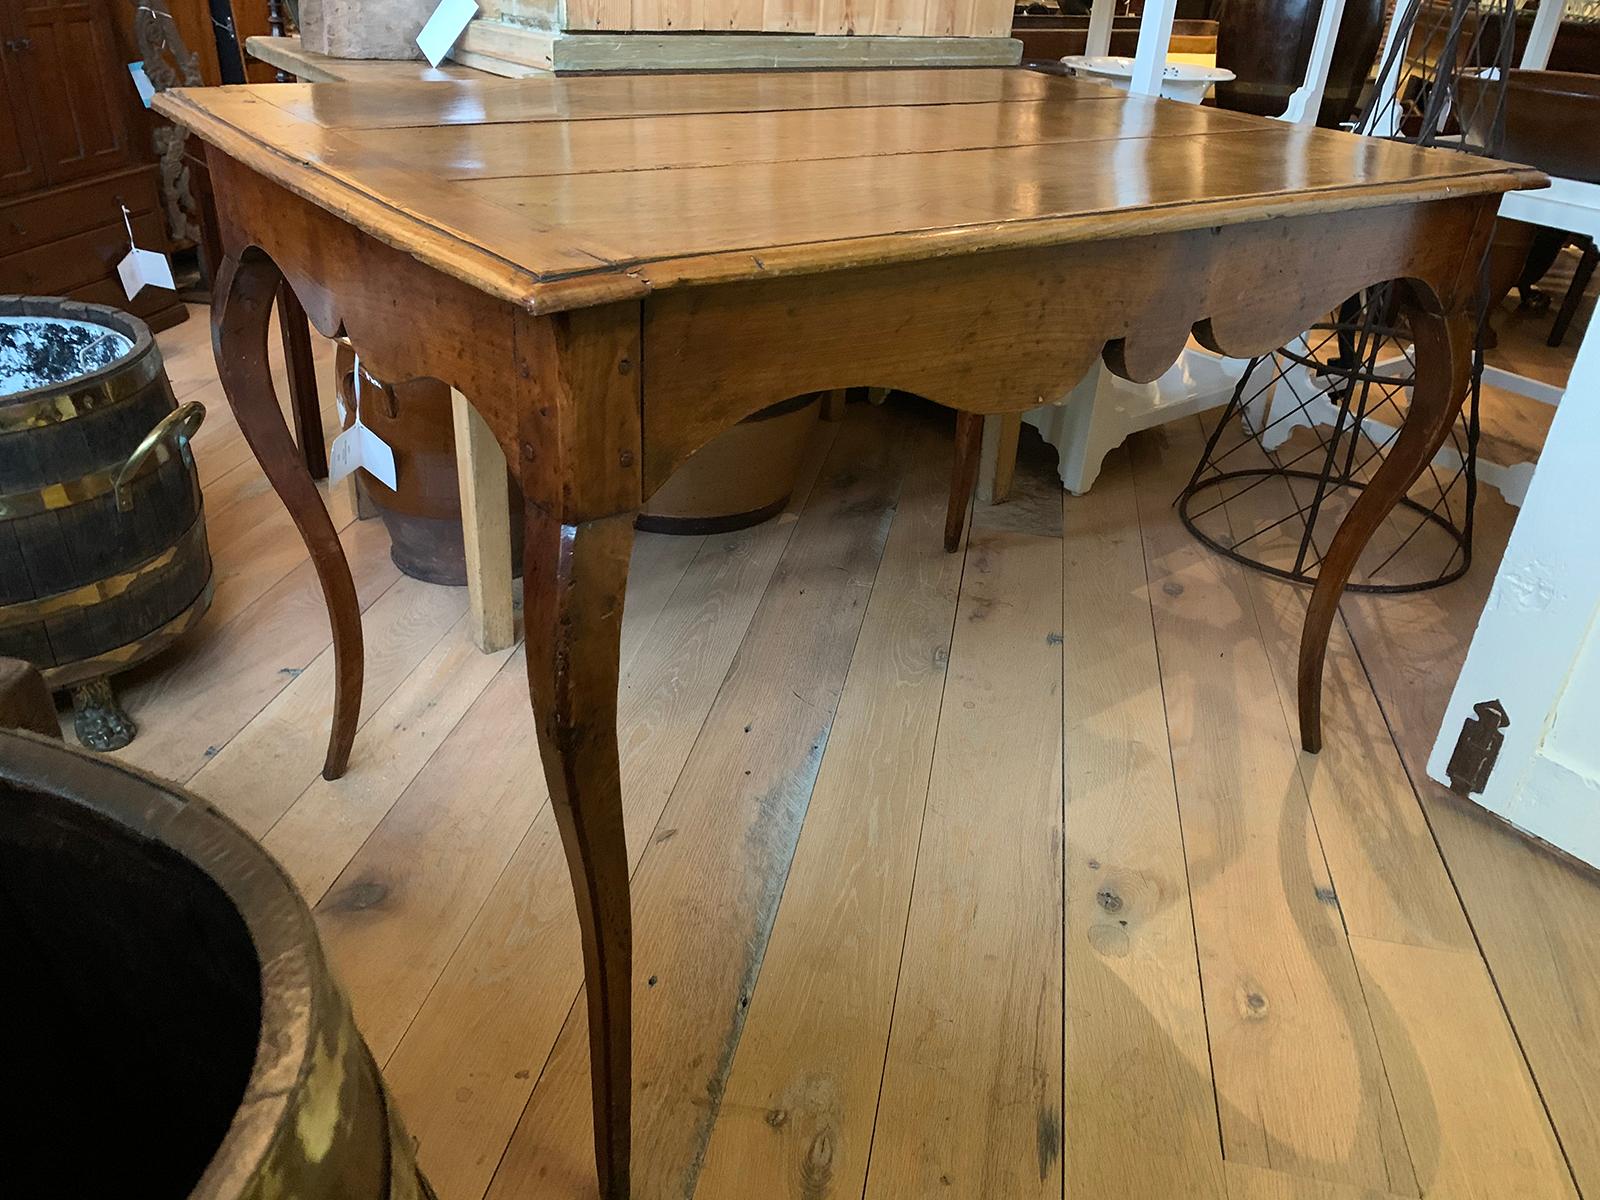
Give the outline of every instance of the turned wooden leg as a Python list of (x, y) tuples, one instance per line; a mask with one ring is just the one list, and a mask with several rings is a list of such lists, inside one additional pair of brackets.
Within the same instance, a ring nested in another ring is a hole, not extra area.
[(1580, 260), (1547, 339), (1547, 346), (1557, 348), (1561, 346), (1581, 303), (1596, 269), (1600, 264), (1600, 249), (1591, 238), (1585, 245)]
[(359, 711), (363, 672), (363, 651), (359, 603), (342, 545), (298, 447), (291, 437), (274, 392), (267, 348), (271, 311), (282, 277), (275, 265), (261, 253), (250, 250), (243, 259), (225, 258), (217, 275), (212, 314), (213, 345), (219, 376), (239, 427), (273, 487), (286, 506), (310, 553), (330, 614), (336, 669), (335, 707), (323, 777), (337, 779), (346, 769)]
[(469, 619), (474, 643), (486, 654), (508, 648), (514, 643), (513, 579), (506, 458), (497, 441), (478, 410), (460, 392), (451, 389), (455, 450), (462, 515), (466, 574), (469, 597)]
[(277, 295), (280, 331), (285, 360), (295, 437), (308, 470), (314, 480), (326, 479), (329, 471), (308, 318), (293, 290), (285, 283), (281, 283)]
[(947, 552), (955, 552), (959, 546), (968, 506), (975, 485), (982, 438), (983, 418), (980, 414), (957, 412), (957, 421), (951, 491), (948, 504), (943, 546)]
[(617, 705), (621, 625), (635, 514), (631, 512), (574, 525), (563, 524), (536, 503), (526, 505), (524, 581), (527, 670), (543, 764), (574, 887), (584, 952), (596, 1155), (602, 1200), (629, 1200), (631, 1081), (631, 916), (617, 736)]
[(1001, 504), (1007, 501), (1014, 482), (1021, 422), (1021, 413), (991, 415), (984, 418), (976, 492), (979, 503)]
[(1341, 523), (1320, 566), (1302, 634), (1298, 670), (1298, 702), (1303, 749), (1314, 753), (1321, 750), (1321, 684), (1327, 643), (1342, 591), (1370, 538), (1431, 461), (1450, 432), (1470, 384), (1473, 322), (1464, 308), (1446, 313), (1430, 312), (1414, 298), (1407, 305), (1415, 348), (1416, 380), (1408, 414), (1385, 459)]

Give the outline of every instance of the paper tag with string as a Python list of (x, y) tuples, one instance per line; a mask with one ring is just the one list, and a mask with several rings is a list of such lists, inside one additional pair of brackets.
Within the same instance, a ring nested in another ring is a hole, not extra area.
[(357, 356), (353, 375), (352, 400), (354, 420), (350, 428), (343, 430), (335, 439), (328, 451), (328, 481), (331, 487), (357, 468), (365, 469), (392, 491), (397, 489), (397, 470), (394, 452), (381, 437), (364, 425), (361, 415), (362, 370)]
[(416, 37), (416, 43), (433, 68), (437, 68), (448, 54), (479, 10), (477, 0), (442, 0)]
[(131, 223), (131, 214), (124, 203), (121, 208), (130, 249), (118, 264), (117, 271), (127, 296), (131, 301), (147, 284), (176, 291), (176, 286), (169, 262), (163, 253), (138, 248)]

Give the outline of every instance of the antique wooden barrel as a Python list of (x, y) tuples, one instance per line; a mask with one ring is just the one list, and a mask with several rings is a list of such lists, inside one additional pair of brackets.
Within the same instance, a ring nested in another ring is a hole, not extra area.
[[(1534, 166), (1550, 174), (1590, 183), (1600, 182), (1600, 76), (1565, 72), (1512, 69), (1507, 73), (1503, 133), (1494, 152), (1503, 159)], [(1463, 75), (1459, 83), (1460, 107), (1466, 114), (1468, 139), (1479, 144), (1493, 145), (1493, 106), (1484, 90), (1494, 85), (1477, 76)]]
[[(465, 563), (450, 391), (446, 384), (427, 378), (389, 385), (361, 370), (361, 420), (384, 440), (396, 454), (396, 488), (392, 490), (364, 472), (357, 482), (377, 510), (391, 538), (391, 558), (403, 573), (426, 581), (460, 586), (465, 583)], [(689, 535), (740, 529), (775, 516), (788, 501), (804, 450), (821, 408), (814, 393), (768, 406), (717, 437), (691, 457), (646, 504), (636, 524), (641, 530)], [(357, 359), (350, 346), (339, 345), (336, 355), (336, 381), (347, 412), (354, 410)], [(521, 573), (522, 498), (515, 479), (508, 477), (514, 571)]]
[(820, 396), (813, 393), (786, 400), (757, 411), (699, 448), (647, 501), (635, 524), (640, 530), (688, 535), (726, 532), (755, 525), (777, 515), (788, 503), (804, 452), (820, 413)]
[[(1011, 35), (1022, 42), (1023, 63), (1055, 64), (1065, 56), (1086, 54), (1089, 15), (1017, 13), (1013, 19)], [(1168, 60), (1214, 66), (1219, 28), (1215, 21), (1179, 19), (1174, 22), (1168, 48)], [(1135, 16), (1116, 16), (1113, 22), (1108, 55), (1133, 57), (1136, 53), (1140, 18)]]
[[(403, 573), (429, 582), (461, 586), (467, 582), (458, 477), (455, 460), (451, 393), (448, 385), (428, 377), (389, 386), (362, 371), (361, 419), (391, 447), (396, 457), (396, 490), (363, 472), (357, 481), (381, 516), (391, 540), (391, 558)], [(356, 355), (342, 343), (336, 350), (336, 381), (347, 412), (354, 409)], [(514, 571), (520, 573), (522, 546), (522, 503), (520, 489), (508, 472), (508, 482)]]
[(163, 649), (196, 623), (210, 603), (212, 574), (198, 482), (187, 444), (205, 414), (199, 403), (176, 406), (158, 348), (146, 324), (112, 308), (57, 299), (0, 296), (0, 653), (34, 662), (53, 689), (74, 688), (82, 739), (102, 749), (126, 744), (133, 725), (114, 705), (105, 678)]
[[(1304, 80), (1321, 8), (1320, 0), (1219, 0), (1213, 14), (1219, 26), (1215, 65), (1233, 71), (1236, 79), (1216, 85), (1215, 96), (1218, 106), (1268, 116), (1281, 115), (1292, 93)], [(1369, 72), (1376, 58), (1384, 26), (1385, 0), (1347, 0), (1335, 46), (1317, 123), (1326, 127), (1336, 125), (1354, 114)]]
[(203, 1197), (212, 1200), (414, 1200), (431, 1196), (374, 1063), (321, 953), (312, 916), (284, 871), (247, 835), (202, 800), (116, 763), (31, 735), (0, 732), (0, 870), (7, 912), (0, 924), (0, 953), (7, 965), (6, 1073), (13, 1117), (0, 1163), (0, 1196)]

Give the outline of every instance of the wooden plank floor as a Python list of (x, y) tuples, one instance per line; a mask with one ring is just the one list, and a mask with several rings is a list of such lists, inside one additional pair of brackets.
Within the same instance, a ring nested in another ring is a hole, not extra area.
[[(1056, 487), (1049, 453), (1028, 433), (1012, 503), (976, 511), (962, 555), (938, 548), (951, 434), (947, 413), (891, 404), (820, 427), (788, 512), (756, 530), (703, 538), (638, 537), (624, 625), (621, 742), (636, 915), (636, 1196), (658, 1198), (1268, 1200), (1600, 1196), (1600, 882), (1480, 815), (1425, 778), (1421, 767), (1514, 514), (1488, 491), (1472, 573), (1438, 593), (1349, 600), (1330, 649), (1327, 752), (1303, 756), (1294, 743), (1293, 659), (1305, 594), (1203, 551), (1169, 506), (1200, 450), (1197, 420), (1134, 438), (1081, 500)], [(313, 573), (222, 402), (201, 314), (161, 337), (176, 391), (211, 410), (196, 446), (218, 572), (217, 605), (195, 638), (127, 681), (123, 695), (143, 730), (124, 757), (195, 788), (266, 841), (314, 905), (327, 947), (443, 1200), (525, 1200), (592, 1195), (580, 956), (567, 879), (526, 710), (520, 649), (485, 657), (470, 645), (463, 592), (407, 580), (390, 564), (380, 522), (356, 522), (347, 485), (330, 496), (367, 616), (367, 692), (350, 775), (331, 785), (317, 776), (332, 698), (329, 635)], [(1538, 442), (1541, 416), (1502, 410), (1507, 442)], [(318, 342), (326, 398), (332, 358)]]

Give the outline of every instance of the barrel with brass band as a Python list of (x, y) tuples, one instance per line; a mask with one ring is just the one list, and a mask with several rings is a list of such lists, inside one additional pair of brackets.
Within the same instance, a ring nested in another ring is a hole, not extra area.
[(203, 800), (121, 764), (30, 734), (0, 731), (0, 869), (8, 913), (0, 923), (0, 954), (10, 969), (6, 1085), (16, 1100), (0, 1165), (0, 1195), (20, 1197), (146, 1196), (211, 1200), (432, 1200), (390, 1096), (319, 946), (314, 919), (286, 873), (254, 840)]
[(112, 695), (110, 677), (158, 653), (195, 625), (211, 602), (212, 572), (198, 481), (189, 444), (206, 414), (200, 403), (176, 404), (157, 346), (146, 324), (113, 308), (52, 298), (0, 296), (0, 653), (33, 662), (52, 689), (72, 691), (79, 739), (95, 749), (116, 749), (132, 739), (136, 727)]

